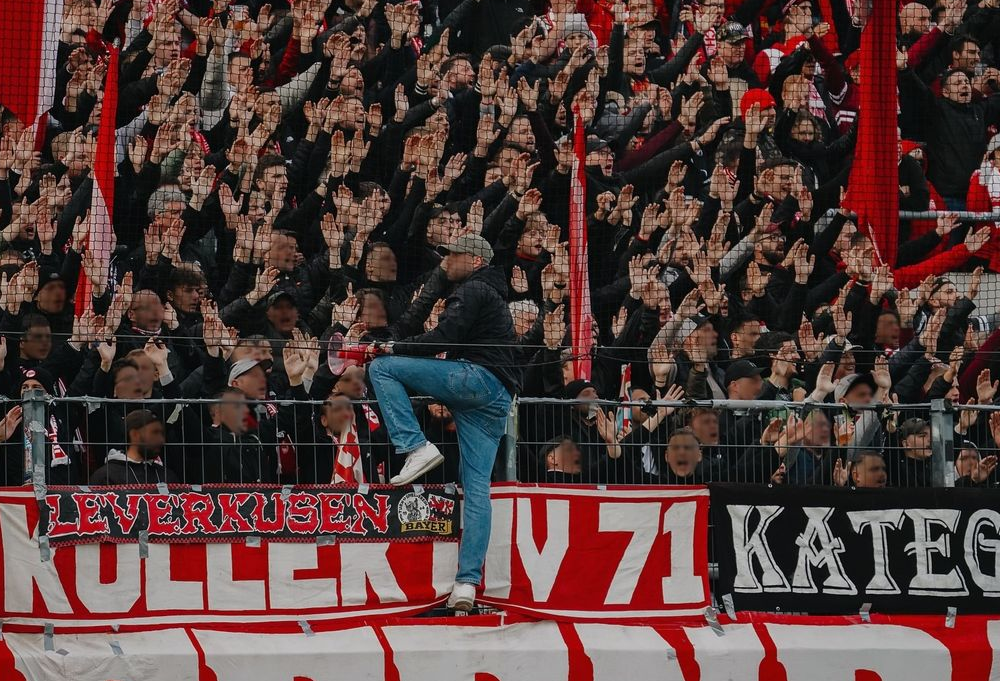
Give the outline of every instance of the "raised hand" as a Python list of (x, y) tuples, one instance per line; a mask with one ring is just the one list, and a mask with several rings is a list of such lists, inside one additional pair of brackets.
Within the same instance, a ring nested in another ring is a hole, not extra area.
[(527, 293), (529, 289), (529, 285), (526, 274), (523, 269), (516, 265), (512, 268), (511, 277), (511, 287), (516, 293), (521, 294)]
[(526, 111), (532, 112), (537, 110), (537, 106), (539, 93), (539, 82), (537, 79), (532, 87), (530, 86), (525, 78), (521, 78), (518, 83), (517, 91), (521, 101), (524, 106)]
[(616, 338), (620, 337), (628, 320), (628, 310), (626, 307), (622, 306), (617, 313), (612, 316), (611, 331), (612, 335)]
[(756, 262), (751, 262), (747, 270), (747, 285), (752, 297), (760, 297), (764, 295), (768, 283), (770, 279), (770, 273), (766, 273), (762, 272), (759, 266)]
[(277, 284), (280, 274), (276, 267), (267, 267), (258, 273), (255, 282), (254, 288), (246, 294), (246, 299), (251, 305), (255, 305), (266, 297), (271, 290)]
[(834, 331), (836, 335), (842, 338), (847, 338), (850, 334), (853, 324), (853, 314), (845, 310), (845, 305), (848, 293), (854, 282), (849, 281), (847, 285), (842, 289), (836, 303), (829, 309), (833, 318)]
[(944, 322), (947, 310), (940, 308), (929, 318), (922, 333), (920, 334), (919, 339), (920, 343), (924, 346), (927, 353), (932, 355), (937, 352), (938, 339)]
[(978, 404), (992, 404), (995, 396), (1000, 388), (1000, 381), (991, 382), (991, 377), (990, 370), (987, 368), (981, 371), (977, 378), (976, 388)]
[(649, 354), (650, 368), (650, 372), (653, 376), (657, 384), (665, 383), (668, 379), (673, 369), (676, 365), (675, 358), (664, 343), (656, 343), (650, 347)]
[(114, 333), (118, 328), (127, 311), (131, 308), (133, 296), (133, 276), (132, 272), (126, 273), (115, 294), (106, 315), (106, 332), (109, 334)]
[[(964, 434), (968, 432), (978, 419), (979, 413), (978, 411), (971, 409), (961, 409), (959, 412), (958, 424), (956, 428), (957, 431)], [(965, 405), (971, 405), (975, 404), (975, 400), (973, 398), (969, 398)]]
[(973, 469), (971, 477), (974, 484), (982, 484), (986, 482), (996, 468), (998, 463), (998, 457), (995, 455), (991, 455), (982, 458)]
[(695, 31), (703, 34), (716, 25), (721, 14), (720, 9), (714, 6), (707, 6), (694, 11), (693, 22)]
[(702, 147), (713, 143), (723, 127), (729, 124), (731, 120), (729, 117), (724, 117), (713, 120), (708, 126), (695, 140)]
[(696, 289), (688, 293), (682, 300), (676, 309), (676, 316), (684, 318), (696, 315), (700, 309), (699, 302), (700, 292)]
[(339, 258), (341, 250), (345, 241), (344, 230), (332, 213), (325, 213), (321, 220), (321, 229), (325, 243), (330, 251), (331, 258), (335, 255)]
[(763, 132), (767, 125), (767, 116), (762, 112), (759, 104), (753, 104), (744, 116), (744, 121), (746, 129), (746, 134), (755, 140), (760, 133)]
[(550, 350), (558, 349), (562, 344), (566, 334), (567, 326), (566, 328), (564, 307), (561, 303), (551, 312), (545, 315), (543, 322), (543, 341), (546, 347)]
[(96, 349), (100, 358), (101, 369), (107, 373), (113, 363), (117, 353), (117, 338), (108, 333), (103, 341), (97, 344)]
[(1000, 411), (994, 411), (990, 413), (989, 424), (990, 430), (995, 444), (1000, 448)]
[(838, 458), (835, 463), (832, 476), (833, 481), (835, 485), (842, 487), (846, 486), (849, 479), (849, 470), (844, 464), (842, 458)]
[(806, 426), (805, 421), (792, 411), (788, 416), (784, 428), (775, 444), (777, 453), (783, 457), (787, 454), (788, 448), (800, 444), (804, 441), (806, 433)]
[(698, 253), (692, 259), (690, 267), (684, 267), (696, 286), (701, 287), (706, 287), (713, 286), (711, 267), (708, 257), (702, 253)]
[(283, 349), (282, 354), (284, 368), (291, 385), (300, 385), (304, 375), (308, 366), (308, 354), (293, 345), (294, 342), (287, 343)]
[(704, 93), (699, 90), (686, 99), (682, 99), (682, 103), (678, 119), (681, 124), (690, 127), (696, 125), (697, 116), (704, 104)]
[(964, 244), (970, 253), (977, 253), (989, 240), (992, 233), (992, 226), (986, 225), (975, 231), (970, 230), (965, 239)]
[(900, 316), (900, 324), (905, 327), (911, 325), (918, 306), (916, 299), (910, 295), (909, 289), (904, 289), (899, 290), (896, 300), (896, 309)]
[(154, 337), (148, 339), (143, 348), (143, 352), (147, 356), (158, 370), (166, 370), (168, 363), (169, 350), (164, 342), (159, 337)]
[(729, 80), (728, 70), (725, 64), (721, 58), (717, 57), (711, 61), (708, 72), (708, 79), (716, 90), (720, 91), (724, 91), (728, 90)]
[(355, 295), (350, 295), (341, 302), (333, 305), (332, 312), (332, 324), (340, 324), (346, 328), (348, 328), (356, 322), (358, 313), (360, 309), (360, 303)]
[(815, 387), (815, 391), (819, 393), (824, 397), (833, 393), (840, 379), (834, 379), (834, 363), (828, 362), (822, 365), (817, 375)]
[(782, 432), (783, 424), (782, 420), (779, 418), (772, 418), (760, 436), (760, 442), (762, 445), (769, 446), (773, 445), (778, 442)]
[(596, 419), (596, 426), (598, 433), (605, 442), (610, 445), (616, 445), (618, 442), (618, 434), (616, 431), (616, 422), (613, 414), (605, 412), (603, 408), (598, 407), (595, 411)]
[(521, 220), (526, 220), (529, 215), (536, 213), (540, 210), (542, 199), (542, 194), (540, 190), (535, 188), (530, 188), (520, 199), (516, 213), (517, 218)]
[(15, 435), (22, 420), (23, 410), (21, 405), (15, 405), (8, 411), (0, 421), (0, 442), (5, 442)]
[(981, 283), (982, 276), (984, 271), (982, 265), (975, 268), (970, 277), (970, 281), (967, 293), (965, 297), (970, 300), (974, 300), (978, 295)]
[[(192, 195), (189, 204), (193, 210), (200, 211), (215, 185), (216, 178), (214, 166), (209, 165), (203, 168), (192, 178), (191, 185), (191, 189)], [(232, 195), (230, 190), (230, 200), (232, 200)]]
[(806, 359), (809, 361), (816, 359), (822, 353), (823, 347), (822, 341), (815, 336), (811, 322), (807, 320), (800, 326), (798, 333), (799, 345)]
[(74, 319), (72, 334), (69, 341), (76, 346), (88, 346), (96, 340), (99, 332), (104, 330), (105, 324), (105, 320), (103, 316), (96, 315), (91, 309), (83, 312)]
[(892, 384), (891, 377), (888, 366), (888, 361), (885, 355), (878, 355), (875, 360), (872, 375), (875, 381), (876, 385), (883, 394), (887, 394)]

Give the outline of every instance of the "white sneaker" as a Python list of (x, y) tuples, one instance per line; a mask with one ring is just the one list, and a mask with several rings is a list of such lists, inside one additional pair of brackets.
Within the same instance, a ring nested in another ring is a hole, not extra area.
[(428, 442), (409, 453), (402, 468), (398, 474), (390, 479), (390, 483), (395, 486), (400, 486), (408, 484), (443, 463), (444, 457), (433, 443)]
[(471, 610), (475, 602), (476, 590), (476, 586), (472, 584), (456, 582), (447, 603), (447, 608), (458, 611), (467, 612)]

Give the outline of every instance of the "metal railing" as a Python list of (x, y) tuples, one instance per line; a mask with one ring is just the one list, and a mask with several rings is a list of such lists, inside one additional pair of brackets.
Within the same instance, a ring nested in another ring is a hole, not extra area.
[[(996, 476), (978, 463), (995, 453), (1000, 429), (992, 430), (990, 415), (1000, 409), (992, 405), (960, 405), (938, 399), (927, 403), (850, 405), (816, 402), (715, 400), (647, 401), (572, 400), (525, 397), (515, 399), (497, 453), (495, 480), (597, 484), (699, 484), (709, 482), (862, 486), (953, 486), (957, 484), (996, 485)], [(327, 483), (337, 481), (387, 482), (402, 464), (403, 456), (396, 456), (375, 400), (353, 400), (351, 416), (322, 401), (240, 401), (226, 404), (206, 399), (124, 401), (102, 398), (53, 398), (32, 390), (20, 403), (23, 410), (21, 436), (12, 434), (5, 443), (6, 485), (100, 484), (101, 466), (145, 451), (149, 459), (179, 482), (246, 482)], [(448, 409), (429, 398), (413, 398), (424, 433), (446, 454), (446, 463), (421, 482), (459, 482), (459, 436)], [(129, 444), (125, 415), (138, 410), (148, 410), (163, 427), (162, 442)], [(882, 457), (866, 468), (883, 468), (864, 478), (858, 468), (872, 452)], [(338, 479), (335, 460), (354, 464)], [(0, 404), (6, 412), (14, 403)]]

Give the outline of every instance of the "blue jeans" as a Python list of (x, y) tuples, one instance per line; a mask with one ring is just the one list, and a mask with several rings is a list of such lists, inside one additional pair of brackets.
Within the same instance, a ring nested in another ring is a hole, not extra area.
[(368, 372), (392, 442), (400, 453), (409, 453), (428, 442), (415, 417), (408, 393), (432, 397), (448, 407), (456, 423), (460, 452), (460, 472), (463, 489), (463, 529), (456, 582), (479, 585), (491, 528), (490, 480), (499, 443), (504, 432), (512, 398), (503, 384), (487, 369), (470, 362), (399, 356), (380, 356), (371, 363)]

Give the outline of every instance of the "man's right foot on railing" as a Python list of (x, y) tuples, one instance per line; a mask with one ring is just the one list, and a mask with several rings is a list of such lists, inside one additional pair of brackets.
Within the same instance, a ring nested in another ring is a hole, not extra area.
[(403, 466), (399, 473), (390, 479), (391, 484), (395, 486), (402, 486), (410, 483), (437, 467), (444, 461), (444, 457), (433, 443), (427, 442), (424, 445), (409, 453)]

